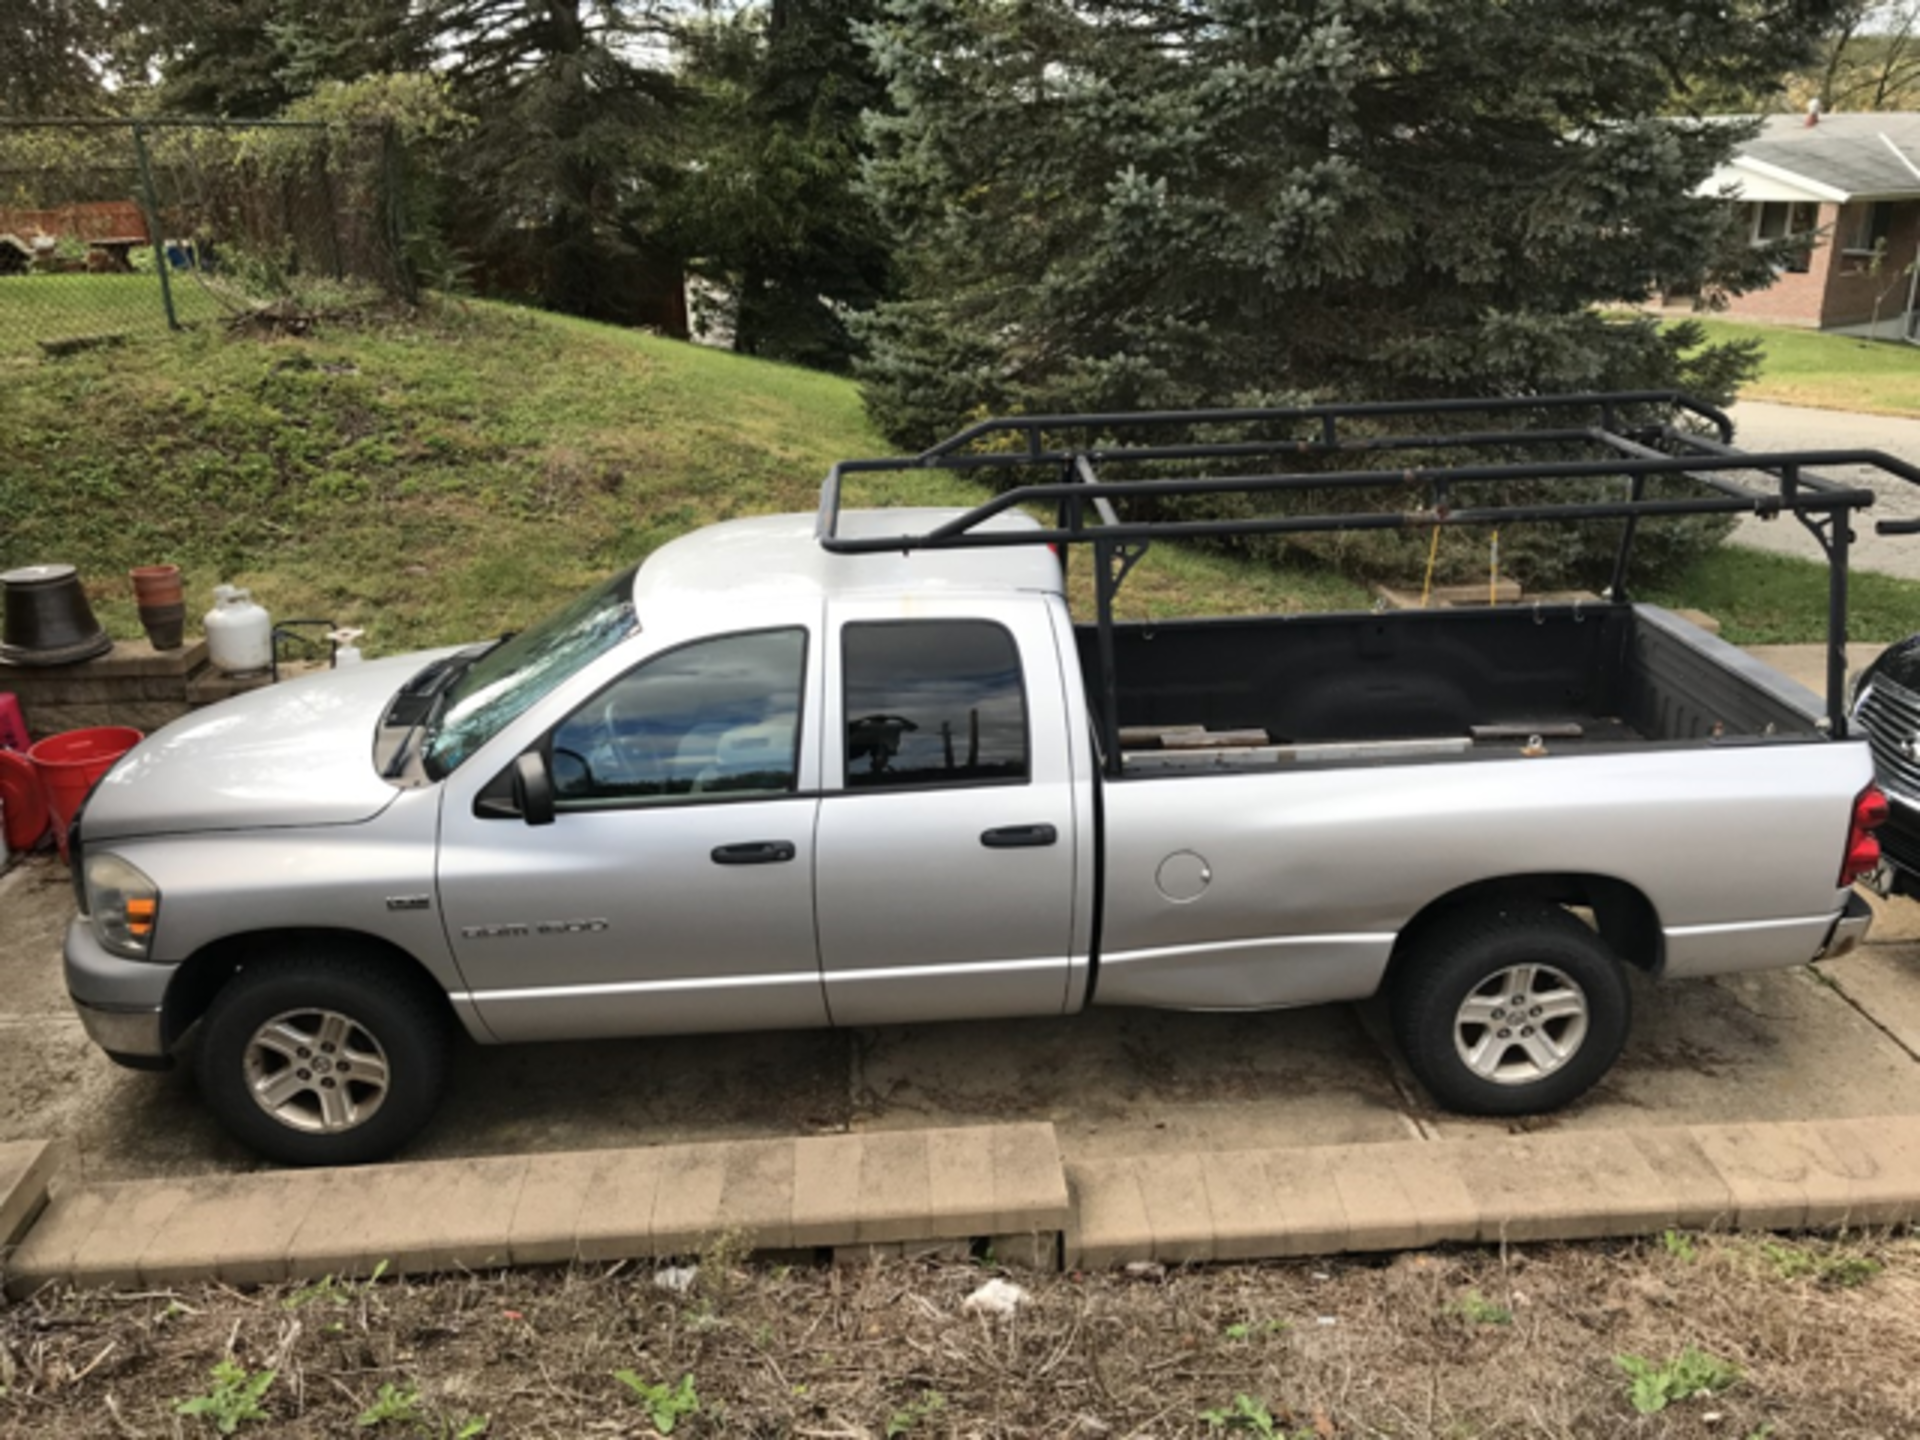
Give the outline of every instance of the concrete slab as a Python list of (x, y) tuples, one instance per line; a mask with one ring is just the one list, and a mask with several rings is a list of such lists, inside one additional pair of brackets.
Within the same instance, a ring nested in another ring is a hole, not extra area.
[(1152, 1255), (1124, 1257), (1131, 1259), (1154, 1258), (1171, 1264), (1214, 1259), (1215, 1227), (1199, 1156), (1165, 1157), (1144, 1161), (1136, 1156), (1132, 1162), (1135, 1181), (1153, 1237)]
[[(986, 1208), (979, 1186), (950, 1199), (931, 1190), (928, 1156), (936, 1150), (950, 1158), (968, 1147), (942, 1132), (735, 1142), (556, 1156), (510, 1157), (82, 1186), (63, 1196), (19, 1247), (7, 1276), (10, 1293), (25, 1294), (52, 1280), (87, 1285), (174, 1284), (217, 1278), (234, 1283), (365, 1276), (382, 1267), (397, 1274), (496, 1268), (510, 1264), (681, 1255), (696, 1253), (721, 1235), (738, 1234), (751, 1248), (785, 1250), (796, 1244), (866, 1248), (969, 1241), (982, 1235), (1050, 1256), (1071, 1213), (1065, 1175), (1047, 1126), (1018, 1126), (1002, 1141), (987, 1133), (972, 1145), (989, 1173)], [(830, 1190), (806, 1187), (821, 1176), (850, 1171), (855, 1183)]]
[(517, 1266), (567, 1263), (577, 1258), (580, 1223), (590, 1191), (603, 1162), (602, 1154), (590, 1152), (544, 1157), (541, 1164), (529, 1166), (509, 1224), (509, 1250), (511, 1263)]
[(1690, 1132), (1678, 1127), (1626, 1131), (1628, 1140), (1662, 1182), (1662, 1209), (1671, 1208), (1675, 1227), (1690, 1229), (1715, 1229), (1733, 1224), (1734, 1206), (1731, 1188)]
[(55, 1146), (43, 1141), (0, 1142), (0, 1248), (14, 1244), (41, 1212), (46, 1204), (59, 1153)]
[[(1817, 971), (1912, 1058), (1920, 1059), (1920, 945), (1905, 943), (1869, 943), (1843, 959), (1821, 964)], [(1910, 901), (1900, 901), (1902, 919), (1906, 911), (1920, 909)]]
[[(1920, 1216), (1920, 1117), (1895, 1116), (1847, 1122), (1789, 1122), (1659, 1128), (1631, 1136), (1538, 1135), (1186, 1156), (1157, 1155), (1069, 1163), (1077, 1211), (1066, 1237), (1068, 1264), (1091, 1267), (1148, 1258), (1166, 1263), (1419, 1248), (1445, 1237), (1493, 1242), (1580, 1239), (1657, 1233), (1669, 1227), (1722, 1219), (1747, 1228), (1822, 1228), (1910, 1222)], [(1228, 1222), (1209, 1200), (1209, 1182), (1227, 1168), (1269, 1176), (1267, 1189), (1238, 1189)]]
[(1860, 892), (1874, 911), (1875, 917), (1867, 941), (1869, 946), (1920, 943), (1920, 903), (1906, 897), (1880, 897), (1861, 886)]
[(6, 1262), (5, 1287), (9, 1298), (21, 1298), (50, 1283), (71, 1283), (82, 1248), (109, 1214), (114, 1195), (111, 1186), (84, 1188), (54, 1196)]
[(862, 1131), (1036, 1119), (1053, 1123), (1064, 1152), (1077, 1158), (1397, 1140), (1419, 1133), (1403, 1115), (1393, 1069), (1347, 1005), (1246, 1016), (1101, 1009), (1071, 1018), (886, 1028), (865, 1034), (855, 1058), (853, 1126)]
[(143, 1254), (141, 1268), (144, 1283), (155, 1286), (182, 1285), (215, 1273), (235, 1284), (275, 1283), (288, 1278), (288, 1237), (299, 1229), (319, 1197), (318, 1188), (296, 1176), (215, 1178), (199, 1183)]
[[(651, 1250), (651, 1222), (668, 1156), (663, 1148), (614, 1151), (597, 1156), (597, 1163), (575, 1222), (576, 1253), (579, 1259), (590, 1262), (622, 1258), (640, 1249)], [(521, 1232), (517, 1243), (551, 1248), (561, 1241), (565, 1229), (559, 1228), (549, 1234)], [(554, 1160), (562, 1161), (566, 1172), (576, 1171), (579, 1163), (576, 1157), (542, 1157), (542, 1163), (532, 1169), (535, 1176), (547, 1171)]]

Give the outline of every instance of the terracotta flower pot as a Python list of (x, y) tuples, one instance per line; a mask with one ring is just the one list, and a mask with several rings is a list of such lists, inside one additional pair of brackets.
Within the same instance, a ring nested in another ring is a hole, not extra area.
[(134, 568), (130, 573), (137, 602), (141, 607), (165, 607), (184, 603), (183, 583), (178, 567), (173, 565), (157, 565)]

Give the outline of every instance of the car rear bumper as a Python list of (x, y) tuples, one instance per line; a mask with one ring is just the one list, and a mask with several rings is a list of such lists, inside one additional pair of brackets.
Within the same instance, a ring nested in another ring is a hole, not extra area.
[(1816, 959), (1821, 960), (1837, 959), (1852, 952), (1867, 938), (1874, 917), (1872, 909), (1864, 897), (1856, 892), (1850, 894), (1841, 915), (1837, 918), (1826, 942)]

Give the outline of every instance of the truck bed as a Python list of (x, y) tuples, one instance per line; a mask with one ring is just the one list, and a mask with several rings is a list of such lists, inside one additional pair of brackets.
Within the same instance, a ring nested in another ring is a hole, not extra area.
[[(1115, 624), (1115, 667), (1125, 769), (1132, 774), (1316, 764), (1358, 764), (1583, 752), (1632, 746), (1822, 739), (1819, 697), (1719, 639), (1655, 606), (1591, 604)], [(1096, 675), (1094, 626), (1076, 628), (1084, 672)], [(1146, 732), (1180, 730), (1188, 735), (1163, 741)]]

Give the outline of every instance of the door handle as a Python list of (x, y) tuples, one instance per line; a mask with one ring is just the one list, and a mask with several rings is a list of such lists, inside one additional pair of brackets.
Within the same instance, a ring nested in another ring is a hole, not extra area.
[(1058, 836), (1056, 828), (1053, 824), (1036, 824), (1005, 826), (987, 830), (981, 836), (981, 844), (988, 848), (1019, 848), (1051, 846), (1057, 842)]
[(712, 862), (722, 865), (745, 865), (789, 862), (796, 858), (797, 850), (791, 841), (759, 841), (718, 846), (711, 853)]

